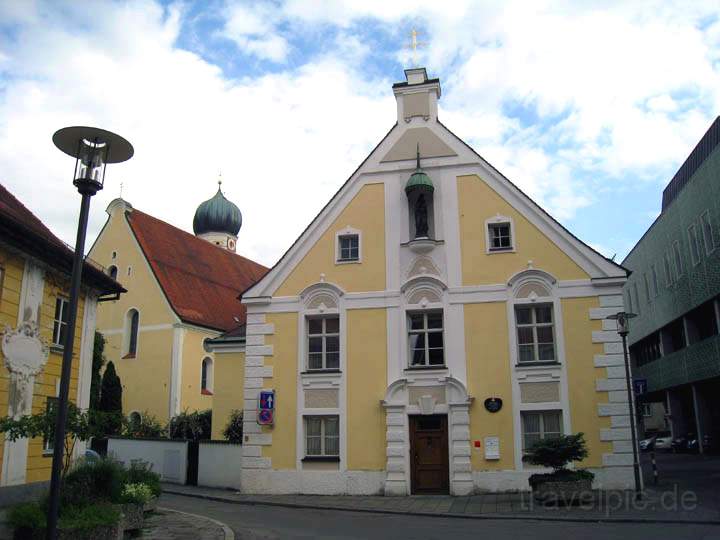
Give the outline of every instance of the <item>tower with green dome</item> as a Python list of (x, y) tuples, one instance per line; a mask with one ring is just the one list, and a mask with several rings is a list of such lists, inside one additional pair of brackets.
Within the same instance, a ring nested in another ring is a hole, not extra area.
[(236, 252), (237, 236), (242, 225), (242, 215), (238, 207), (224, 196), (221, 189), (221, 181), (218, 181), (218, 190), (212, 198), (201, 203), (196, 210), (193, 221), (193, 228), (195, 235), (229, 251)]

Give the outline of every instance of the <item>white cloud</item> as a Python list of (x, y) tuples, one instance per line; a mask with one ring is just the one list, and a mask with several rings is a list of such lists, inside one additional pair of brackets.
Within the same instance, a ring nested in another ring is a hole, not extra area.
[(224, 13), (226, 20), (221, 35), (235, 42), (240, 50), (249, 55), (256, 56), (261, 59), (277, 62), (284, 61), (289, 51), (289, 46), (286, 39), (278, 34), (278, 30), (275, 25), (278, 20), (275, 8), (270, 4), (255, 3), (257, 4), (235, 3), (230, 5)]

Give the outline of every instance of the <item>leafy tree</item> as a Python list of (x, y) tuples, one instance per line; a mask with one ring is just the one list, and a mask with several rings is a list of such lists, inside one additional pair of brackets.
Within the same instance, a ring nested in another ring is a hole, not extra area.
[(236, 444), (242, 444), (243, 436), (243, 410), (234, 409), (232, 410), (227, 424), (222, 433), (226, 440)]
[[(105, 413), (97, 411), (82, 411), (73, 404), (69, 402), (66, 426), (66, 435), (64, 449), (64, 458), (63, 477), (70, 466), (73, 451), (77, 441), (87, 441), (93, 437), (98, 437), (106, 433), (110, 426), (118, 422), (118, 413)], [(41, 437), (49, 442), (54, 440), (57, 415), (57, 407), (50, 407), (42, 412), (17, 418), (7, 417), (0, 419), (0, 433), (5, 433), (6, 439), (12, 441), (22, 438), (30, 438)]]
[(133, 415), (123, 418), (123, 434), (128, 437), (137, 438), (161, 438), (166, 436), (166, 429), (155, 416), (146, 411), (136, 416)]
[(589, 455), (583, 433), (578, 433), (574, 435), (561, 436), (556, 438), (542, 439), (536, 442), (527, 452), (525, 459), (532, 464), (552, 468), (556, 472), (563, 471), (570, 462), (577, 461), (581, 461)]
[(112, 435), (120, 432), (122, 421), (122, 384), (116, 372), (114, 364), (111, 360), (107, 365), (102, 377), (99, 404), (99, 410), (103, 412), (115, 415), (114, 417), (117, 421), (109, 425), (107, 434)]
[(211, 438), (212, 410), (209, 409), (204, 411), (196, 411), (189, 413), (186, 411), (172, 418), (169, 423), (168, 428), (169, 435), (171, 439), (179, 439), (206, 440)]
[(106, 360), (104, 356), (105, 341), (104, 337), (101, 333), (96, 331), (94, 337), (94, 342), (91, 379), (90, 398), (90, 409), (97, 410), (99, 406), (101, 390), (101, 372)]

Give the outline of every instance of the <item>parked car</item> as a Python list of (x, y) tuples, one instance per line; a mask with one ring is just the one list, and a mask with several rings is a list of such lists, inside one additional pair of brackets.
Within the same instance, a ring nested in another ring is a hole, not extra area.
[(661, 432), (656, 435), (655, 440), (655, 450), (671, 450), (672, 446), (672, 435), (668, 432)]
[(677, 437), (672, 440), (671, 447), (673, 452), (678, 453), (688, 453), (697, 452), (699, 448), (697, 436), (693, 433), (689, 433), (685, 436)]
[(657, 437), (653, 436), (652, 437), (641, 440), (639, 443), (640, 450), (643, 452), (648, 451), (654, 449), (655, 442), (656, 438)]

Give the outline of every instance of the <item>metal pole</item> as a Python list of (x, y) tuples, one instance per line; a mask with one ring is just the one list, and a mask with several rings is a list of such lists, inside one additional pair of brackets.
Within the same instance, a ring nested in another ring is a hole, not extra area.
[(55, 429), (51, 480), (46, 535), (46, 540), (55, 540), (59, 508), (59, 498), (61, 483), (61, 475), (64, 459), (65, 433), (68, 408), (68, 399), (78, 303), (84, 257), (84, 250), (91, 195), (95, 194), (89, 192), (78, 185), (82, 197), (72, 272), (68, 320), (63, 355), (56, 423)]
[(641, 485), (639, 465), (637, 444), (635, 427), (636, 423), (633, 411), (633, 401), (631, 385), (631, 380), (629, 362), (626, 341), (626, 333), (622, 331), (621, 335), (623, 346), (623, 351), (626, 376), (626, 380), (629, 414), (631, 426), (631, 435), (633, 454), (633, 463), (635, 486), (635, 495), (636, 499), (641, 499)]
[[(656, 461), (655, 451), (653, 447), (653, 449), (651, 452), (651, 458), (653, 477), (653, 481), (654, 485), (658, 485), (658, 471)], [(654, 441), (653, 444), (654, 446)]]

